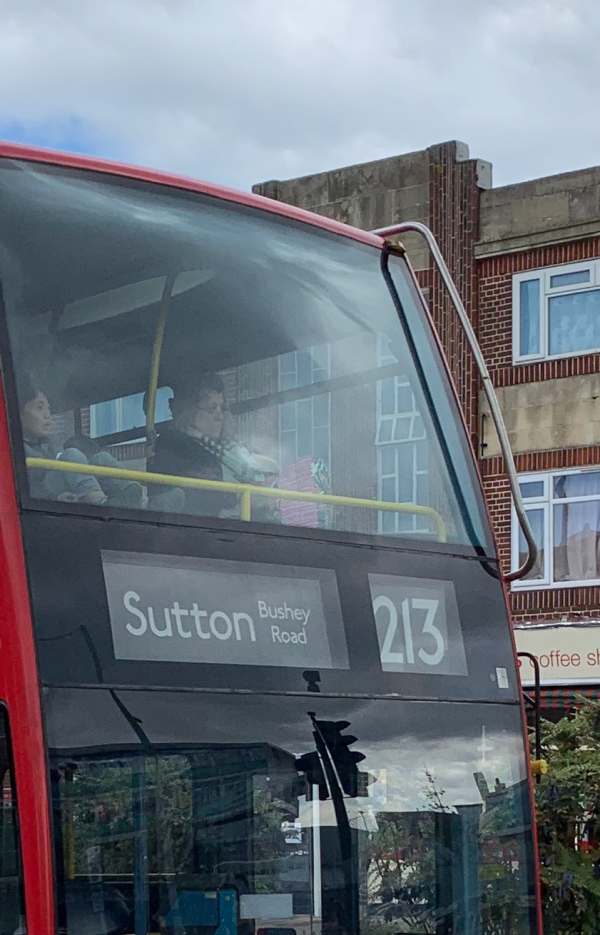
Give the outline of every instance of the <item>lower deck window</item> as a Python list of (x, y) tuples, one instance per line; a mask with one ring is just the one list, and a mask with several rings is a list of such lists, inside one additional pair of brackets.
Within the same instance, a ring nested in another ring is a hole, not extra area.
[[(172, 935), (267, 935), (325, 935), (458, 932), (532, 934), (534, 907), (528, 792), (518, 706), (389, 702), (333, 704), (311, 703), (318, 711), (315, 720), (298, 699), (244, 697), (169, 699), (170, 718), (163, 715), (166, 699), (123, 692), (118, 700), (146, 733), (146, 749), (98, 744), (95, 753), (52, 754), (59, 927), (69, 935), (130, 935), (133, 931)], [(352, 730), (350, 754), (361, 754), (358, 762), (331, 740), (332, 733)], [(151, 742), (154, 735), (190, 738), (171, 748)], [(112, 728), (122, 737), (126, 722)]]
[(17, 809), (6, 711), (0, 707), (0, 892), (0, 935), (24, 935), (25, 931), (24, 910), (21, 867), (19, 846)]

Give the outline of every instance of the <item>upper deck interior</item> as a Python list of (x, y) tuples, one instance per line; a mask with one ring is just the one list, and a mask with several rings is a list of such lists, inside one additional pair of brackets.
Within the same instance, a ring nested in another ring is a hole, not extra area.
[[(4, 222), (0, 254), (10, 350), (25, 452), (37, 480), (66, 469), (50, 462), (56, 457), (73, 464), (73, 447), (64, 440), (82, 436), (116, 460), (115, 468), (197, 478), (210, 483), (249, 484), (271, 488), (262, 498), (274, 503), (273, 487), (283, 491), (288, 505), (262, 510), (268, 521), (349, 532), (479, 544), (485, 539), (481, 497), (449, 381), (408, 267), (401, 256), (383, 254), (381, 238), (273, 201), (175, 177), (79, 157), (0, 145), (0, 195)], [(199, 420), (194, 430), (212, 459), (209, 471), (159, 457), (160, 446), (189, 419), (190, 392), (198, 413), (215, 407), (223, 412), (217, 430)], [(162, 512), (250, 519), (242, 502), (191, 508), (187, 493), (165, 506), (149, 490), (140, 493), (140, 503)], [(46, 399), (57, 432), (32, 440), (22, 426), (26, 393)], [(34, 493), (34, 499), (71, 497), (52, 476), (53, 495)], [(293, 491), (304, 495), (305, 510), (290, 500)], [(84, 459), (93, 478), (95, 468), (88, 451)], [(145, 479), (121, 476), (146, 488)]]

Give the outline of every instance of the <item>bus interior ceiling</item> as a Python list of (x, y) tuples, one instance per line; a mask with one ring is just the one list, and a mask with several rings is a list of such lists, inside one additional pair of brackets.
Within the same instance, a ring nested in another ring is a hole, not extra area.
[[(143, 187), (122, 179), (97, 177), (92, 173), (70, 174), (58, 168), (14, 163), (20, 172), (18, 186), (12, 172), (0, 172), (0, 192), (7, 243), (0, 242), (3, 290), (8, 313), (16, 370), (29, 369), (46, 387), (55, 409), (63, 411), (144, 391), (148, 386), (154, 341), (164, 293), (168, 292), (166, 328), (161, 351), (159, 385), (172, 386), (184, 376), (226, 370), (304, 348), (338, 343), (338, 358), (344, 355), (343, 339), (388, 331), (390, 319), (381, 306), (381, 281), (377, 263), (366, 256), (372, 249), (282, 218), (268, 219), (269, 238), (257, 236), (265, 217), (262, 212), (169, 189), (154, 189), (151, 204)], [(372, 354), (369, 360), (343, 360), (343, 373), (373, 368)], [(358, 294), (354, 266), (361, 266)]]
[[(269, 277), (268, 289), (253, 269), (245, 269), (242, 276), (238, 267), (235, 278), (225, 269), (213, 272), (208, 281), (167, 299), (168, 304), (165, 334), (161, 352), (159, 385), (174, 385), (185, 376), (237, 367), (299, 349), (350, 337), (359, 332), (357, 325), (330, 298), (293, 280), (280, 270)], [(21, 330), (20, 353), (15, 365), (29, 367), (46, 383), (54, 405), (62, 410), (143, 391), (148, 385), (151, 358), (162, 300), (111, 315), (102, 312), (102, 294), (95, 295), (99, 312), (97, 318), (76, 324), (72, 309), (87, 296), (81, 298), (65, 304), (48, 316), (47, 305), (38, 308), (48, 328), (28, 314)], [(154, 272), (145, 281), (157, 280), (163, 287), (167, 278)], [(119, 289), (111, 276), (111, 299)]]

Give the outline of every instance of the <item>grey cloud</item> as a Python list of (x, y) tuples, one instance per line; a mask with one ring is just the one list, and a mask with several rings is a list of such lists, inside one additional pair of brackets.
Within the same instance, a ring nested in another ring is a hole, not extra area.
[(64, 0), (5, 0), (0, 44), (3, 78), (0, 94), (0, 123), (46, 128), (52, 144), (54, 127), (72, 119), (88, 126), (95, 151), (244, 188), (259, 180), (293, 176), (416, 149), (452, 137), (468, 141), (473, 154), (493, 161), (497, 184), (597, 163), (600, 135), (595, 115), (598, 82), (595, 61), (600, 29), (600, 8), (590, 0), (504, 0), (500, 2), (425, 0), (414, 4), (401, 0), (306, 0), (301, 4), (271, 0), (107, 0), (102, 4)]

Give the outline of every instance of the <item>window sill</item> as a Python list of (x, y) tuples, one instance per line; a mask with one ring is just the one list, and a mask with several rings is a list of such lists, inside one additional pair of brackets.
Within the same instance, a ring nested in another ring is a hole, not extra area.
[(524, 366), (528, 364), (535, 364), (587, 356), (600, 353), (600, 347), (592, 348), (568, 353), (552, 355), (542, 355), (530, 356), (515, 358), (513, 355), (513, 366)]
[(514, 581), (511, 585), (511, 592), (514, 593), (534, 591), (563, 590), (567, 590), (571, 588), (592, 587), (596, 587), (600, 586), (600, 578), (598, 579), (572, 580), (550, 583), (542, 583), (536, 584), (528, 582), (518, 583)]

